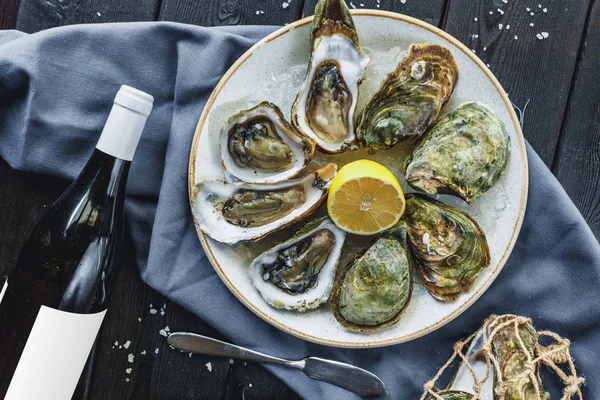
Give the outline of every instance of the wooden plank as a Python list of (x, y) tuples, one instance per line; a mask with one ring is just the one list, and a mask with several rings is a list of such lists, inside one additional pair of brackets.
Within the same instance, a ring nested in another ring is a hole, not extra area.
[(155, 16), (160, 0), (139, 0), (133, 1), (111, 0), (50, 0), (46, 1), (30, 0), (21, 0), (16, 27), (20, 30), (30, 33), (57, 26), (86, 23), (105, 22), (151, 21), (156, 19)]
[(562, 132), (553, 167), (553, 171), (590, 226), (596, 237), (600, 240), (600, 87), (598, 81), (598, 68), (600, 64), (600, 54), (597, 47), (600, 42), (600, 2), (595, 1), (591, 8), (586, 31), (571, 93)]
[(296, 0), (203, 0), (201, 6), (197, 0), (162, 0), (158, 20), (180, 22), (205, 26), (238, 25), (238, 24), (251, 25), (261, 24), (266, 25), (282, 25), (294, 21), (300, 17), (302, 8), (302, 0)]
[(507, 1), (451, 0), (443, 27), (451, 34), (473, 49), (482, 60), (487, 63), (503, 85), (515, 105), (522, 108), (529, 100), (524, 123), (524, 135), (548, 166), (552, 164), (572, 78), (589, 2), (584, 0), (574, 3), (569, 0), (542, 0), (523, 2)]
[(9, 29), (15, 28), (16, 22), (19, 6), (19, 0), (4, 0), (0, 2), (0, 30)]
[[(384, 10), (396, 12), (415, 17), (434, 25), (438, 26), (444, 13), (444, 8), (446, 0), (410, 1), (388, 0), (346, 0), (350, 8), (362, 9), (363, 8)], [(319, 0), (305, 0), (303, 10), (303, 16), (314, 15), (314, 8)]]

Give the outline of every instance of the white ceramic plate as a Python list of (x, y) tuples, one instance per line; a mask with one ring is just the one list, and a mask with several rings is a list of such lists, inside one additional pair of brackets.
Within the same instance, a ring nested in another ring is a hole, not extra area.
[[(516, 241), (523, 218), (527, 199), (528, 175), (525, 145), (518, 121), (507, 95), (493, 75), (473, 53), (458, 41), (439, 29), (421, 21), (398, 14), (371, 10), (361, 10), (352, 12), (361, 44), (371, 58), (359, 100), (359, 108), (378, 87), (385, 74), (394, 69), (398, 54), (407, 51), (411, 43), (437, 43), (450, 49), (457, 61), (460, 71), (460, 77), (452, 98), (442, 112), (447, 113), (465, 101), (474, 100), (486, 103), (504, 122), (511, 138), (511, 155), (509, 164), (496, 186), (470, 206), (450, 196), (440, 196), (441, 200), (465, 210), (479, 222), (486, 234), (491, 252), (491, 265), (479, 276), (470, 292), (463, 295), (454, 303), (444, 303), (434, 299), (416, 278), (411, 302), (399, 322), (391, 327), (369, 334), (361, 334), (342, 328), (325, 306), (311, 312), (297, 313), (275, 309), (265, 303), (249, 279), (247, 267), (253, 258), (267, 248), (292, 235), (292, 229), (287, 229), (256, 243), (229, 246), (213, 241), (197, 229), (202, 244), (218, 275), (238, 299), (256, 314), (271, 324), (291, 334), (312, 342), (339, 347), (379, 347), (411, 340), (437, 329), (461, 314), (486, 290), (502, 269)], [(220, 129), (227, 118), (240, 110), (267, 100), (277, 104), (288, 118), (297, 89), (304, 77), (309, 51), (309, 33), (312, 16), (278, 30), (247, 51), (230, 69), (221, 80), (208, 100), (199, 122), (191, 150), (189, 173), (190, 194), (195, 183), (210, 178), (223, 178), (224, 172), (219, 158), (218, 139)], [(411, 191), (402, 179), (401, 166), (408, 148), (400, 145), (391, 150), (378, 152), (372, 157), (361, 151), (334, 156), (318, 155), (313, 163), (321, 163), (327, 159), (337, 162), (340, 167), (348, 161), (368, 157), (385, 165), (397, 175), (406, 191)], [(368, 239), (350, 236), (345, 246), (343, 263), (364, 247)]]

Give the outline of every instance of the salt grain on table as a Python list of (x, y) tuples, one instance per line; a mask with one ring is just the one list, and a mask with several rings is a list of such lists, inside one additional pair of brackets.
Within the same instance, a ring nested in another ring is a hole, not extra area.
[(134, 361), (134, 356), (135, 358), (134, 354), (131, 354), (131, 352), (128, 356), (128, 361), (129, 363), (133, 363)]
[(159, 348), (156, 348), (155, 350), (155, 354), (158, 354), (159, 352)]
[(166, 331), (164, 330), (166, 329), (161, 329), (160, 331), (159, 329), (159, 334), (164, 337), (168, 337), (168, 335)]
[(118, 341), (115, 341), (114, 346), (118, 346), (119, 345)]
[(152, 307), (149, 311), (151, 315), (152, 314), (153, 315), (157, 313), (157, 310), (153, 308)]
[(163, 310), (161, 310), (160, 313), (160, 315), (165, 315), (165, 311)]
[(127, 368), (126, 371), (127, 374), (131, 374), (132, 370), (132, 368)]
[(497, 11), (502, 15), (504, 15), (504, 11), (502, 9), (498, 8)]
[(146, 351), (144, 350), (139, 354), (144, 355), (146, 354)]
[(128, 382), (131, 380), (129, 378), (125, 378), (125, 381)]
[(498, 29), (501, 30), (503, 29), (503, 24), (499, 23), (498, 25)]
[(229, 364), (234, 364), (234, 360), (232, 359), (230, 359), (229, 362)]
[(205, 364), (206, 367), (209, 372), (212, 372), (212, 366), (211, 362), (209, 362)]
[(141, 322), (141, 318), (139, 316), (138, 318), (138, 322)]
[(477, 22), (478, 20), (477, 16), (476, 18), (475, 16), (474, 21)]
[(285, 2), (282, 3), (282, 8), (285, 9), (289, 7), (289, 3)]
[(191, 352), (188, 354), (189, 356), (190, 359), (192, 357), (192, 353)]
[(547, 8), (543, 8), (543, 10), (541, 10), (545, 13), (547, 13)]
[(532, 23), (528, 24), (532, 27), (534, 27), (534, 23)]

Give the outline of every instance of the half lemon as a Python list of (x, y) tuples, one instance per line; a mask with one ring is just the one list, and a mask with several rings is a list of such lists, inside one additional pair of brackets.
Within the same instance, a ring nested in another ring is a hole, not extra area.
[(390, 228), (398, 222), (404, 212), (405, 206), (404, 194), (399, 183), (391, 171), (382, 165), (373, 161), (364, 159), (352, 162), (342, 167), (331, 182), (328, 197), (327, 205), (329, 216), (338, 227), (350, 233), (361, 235), (370, 235), (378, 233)]

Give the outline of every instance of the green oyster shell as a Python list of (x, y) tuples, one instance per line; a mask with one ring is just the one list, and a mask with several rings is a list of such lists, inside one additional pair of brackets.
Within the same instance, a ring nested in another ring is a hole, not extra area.
[(308, 65), (311, 65), (313, 53), (316, 47), (316, 41), (323, 36), (330, 36), (334, 34), (339, 34), (344, 36), (354, 44), (361, 53), (363, 53), (359, 43), (355, 25), (348, 7), (344, 0), (319, 0), (316, 6), (310, 36), (311, 51)]
[(470, 203), (478, 198), (495, 184), (506, 167), (510, 151), (510, 139), (503, 123), (494, 113), (485, 106), (476, 102), (466, 102), (438, 121), (432, 129), (423, 136), (406, 161), (406, 180), (414, 188), (430, 194), (443, 193), (451, 194), (461, 198)]
[(413, 44), (410, 48), (408, 57), (399, 63), (395, 71), (389, 74), (378, 91), (369, 101), (359, 116), (357, 122), (356, 133), (357, 137), (363, 146), (373, 150), (390, 148), (400, 141), (420, 137), (436, 120), (443, 105), (449, 100), (458, 79), (458, 67), (453, 56), (449, 50), (441, 46), (433, 44)]
[[(515, 334), (515, 329), (513, 323), (500, 329), (493, 338), (492, 345), (492, 350), (499, 362), (501, 371), (504, 381), (509, 380), (521, 373), (526, 367), (527, 355), (521, 347)], [(540, 399), (547, 400), (551, 397), (543, 388), (540, 372), (539, 364), (538, 364), (534, 376), (540, 389), (539, 394), (536, 390), (530, 373), (528, 374), (506, 388), (506, 393), (502, 400), (536, 400)], [(518, 327), (518, 332), (529, 355), (534, 360), (537, 356), (534, 345), (537, 339), (535, 330), (531, 324), (524, 323), (520, 323)], [(490, 332), (498, 325), (513, 317), (509, 315), (498, 317), (493, 315), (488, 318), (495, 320), (489, 327)]]
[[(443, 391), (436, 393), (445, 400), (472, 400), (473, 396), (473, 394), (465, 393), (467, 392), (450, 390), (448, 391)], [(436, 399), (432, 396), (428, 396), (427, 400), (434, 400)]]
[(445, 301), (455, 301), (460, 295), (470, 289), (478, 274), (490, 265), (490, 255), (488, 245), (484, 233), (475, 220), (462, 211), (420, 194), (412, 193), (406, 195), (406, 208), (402, 219), (408, 224), (408, 233), (412, 252), (418, 266), (417, 270), (425, 286), (435, 298)]
[(364, 332), (370, 332), (396, 323), (408, 304), (412, 293), (411, 259), (407, 244), (407, 230), (405, 224), (401, 223), (398, 226), (374, 239), (370, 246), (346, 266), (337, 276), (332, 291), (330, 305), (332, 312), (340, 324), (349, 329)]

